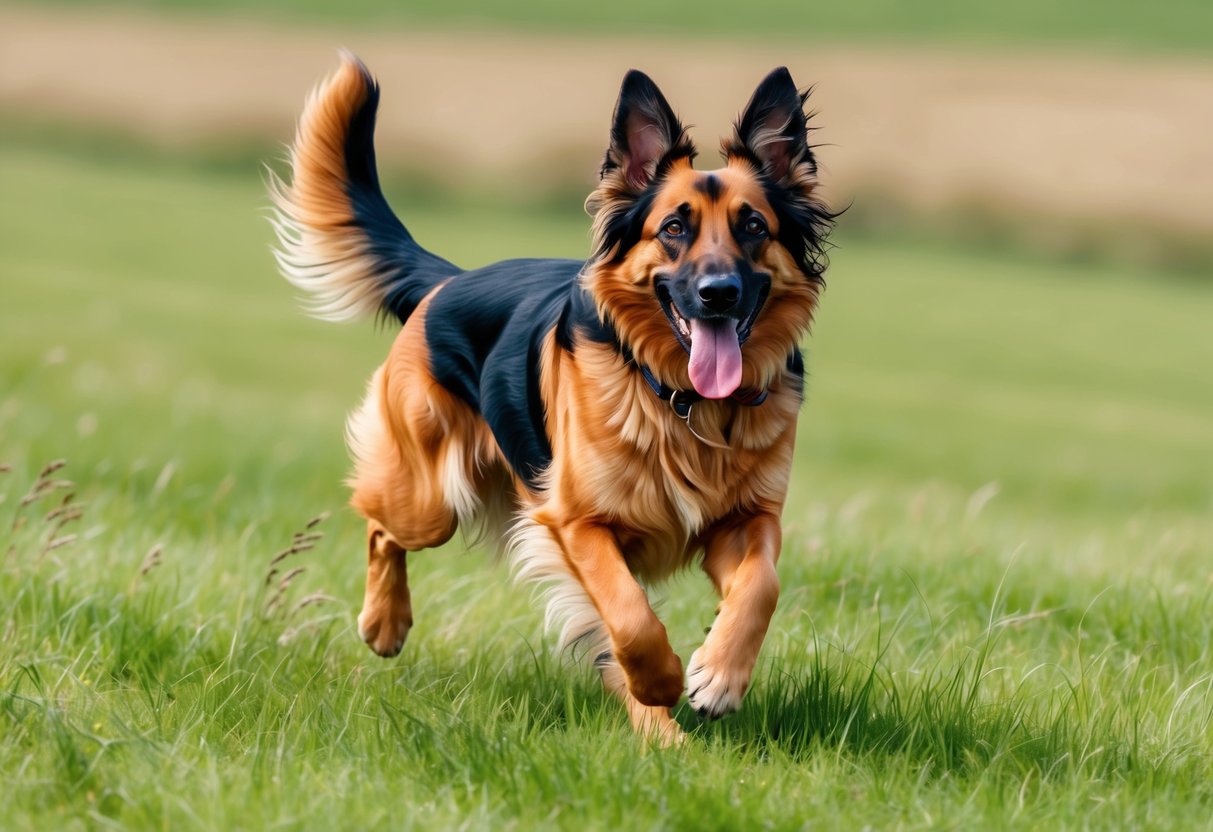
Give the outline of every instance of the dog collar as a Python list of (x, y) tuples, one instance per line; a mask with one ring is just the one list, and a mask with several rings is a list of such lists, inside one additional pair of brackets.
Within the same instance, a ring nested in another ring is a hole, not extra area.
[[(692, 390), (683, 390), (668, 387), (658, 380), (646, 366), (636, 363), (646, 382), (657, 397), (664, 401), (669, 401), (672, 409), (679, 418), (688, 419), (693, 404), (704, 400), (703, 396)], [(757, 388), (740, 388), (728, 398), (739, 404), (752, 407), (759, 406), (766, 400), (769, 390)]]

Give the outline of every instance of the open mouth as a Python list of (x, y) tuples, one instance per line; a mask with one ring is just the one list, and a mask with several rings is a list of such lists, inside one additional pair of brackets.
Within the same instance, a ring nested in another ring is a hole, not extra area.
[(668, 285), (664, 283), (657, 283), (656, 292), (662, 310), (666, 316), (677, 339), (680, 344), (689, 355), (691, 351), (691, 331), (688, 319), (680, 313), (674, 302)]
[[(670, 324), (674, 334), (680, 344), (688, 354), (692, 352), (692, 328), (690, 319), (679, 310), (667, 283), (659, 281), (656, 286), (656, 292), (659, 303)], [(739, 345), (744, 344), (751, 334), (755, 322), (764, 305), (769, 293), (769, 286), (763, 286), (759, 291), (759, 295), (750, 313), (743, 319), (725, 319), (721, 322), (732, 320), (738, 337)]]
[(667, 283), (659, 282), (655, 287), (659, 303), (669, 322), (676, 339), (690, 357), (688, 371), (695, 390), (704, 398), (715, 399), (728, 398), (740, 385), (742, 372), (741, 345), (748, 339), (755, 321), (767, 297), (769, 287), (762, 287), (750, 313), (744, 318), (722, 318), (706, 319), (685, 315), (679, 308)]

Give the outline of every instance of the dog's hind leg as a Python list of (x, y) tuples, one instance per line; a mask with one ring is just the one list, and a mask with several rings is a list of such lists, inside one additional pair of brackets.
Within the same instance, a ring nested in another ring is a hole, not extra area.
[(376, 654), (385, 657), (395, 656), (400, 652), (413, 622), (411, 599), (407, 578), (406, 552), (378, 521), (370, 520), (368, 524), (368, 571), (363, 608), (358, 618), (359, 635)]
[(349, 434), (358, 460), (351, 503), (367, 520), (367, 577), (363, 608), (358, 618), (359, 634), (369, 647), (380, 656), (389, 657), (399, 654), (414, 620), (407, 573), (406, 552), (439, 546), (452, 536), (457, 526), (456, 512), (444, 502), (437, 465), (430, 460), (405, 455), (398, 439), (390, 434), (379, 417), (380, 398), (384, 385), (381, 370), (372, 381), (371, 390), (361, 409), (350, 420)]
[(356, 461), (351, 503), (368, 521), (368, 570), (364, 605), (358, 620), (360, 635), (376, 654), (387, 657), (398, 654), (414, 620), (407, 576), (406, 553), (442, 545), (451, 538), (461, 522), (470, 520), (481, 505), (479, 490), (485, 483), (477, 461), (482, 456), (486, 432), (472, 410), (436, 383), (429, 371), (422, 314), (405, 324), (387, 360), (371, 380), (365, 400), (348, 422), (348, 439)]

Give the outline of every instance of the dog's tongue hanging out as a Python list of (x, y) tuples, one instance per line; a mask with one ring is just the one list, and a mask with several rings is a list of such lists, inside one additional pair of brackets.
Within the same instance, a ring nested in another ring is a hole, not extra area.
[(690, 323), (691, 331), (691, 352), (689, 366), (690, 379), (696, 391), (706, 399), (723, 399), (734, 393), (741, 383), (742, 373), (742, 360), (736, 322), (728, 320), (713, 322), (692, 319)]

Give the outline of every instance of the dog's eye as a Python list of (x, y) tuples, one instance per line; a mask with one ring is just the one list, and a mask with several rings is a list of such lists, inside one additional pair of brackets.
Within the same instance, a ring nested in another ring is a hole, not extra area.
[(661, 232), (666, 235), (672, 237), (680, 237), (684, 232), (684, 226), (682, 222), (678, 220), (670, 220), (662, 227)]
[(762, 236), (767, 233), (767, 229), (766, 225), (760, 217), (752, 216), (744, 223), (744, 229), (747, 234), (758, 236)]

